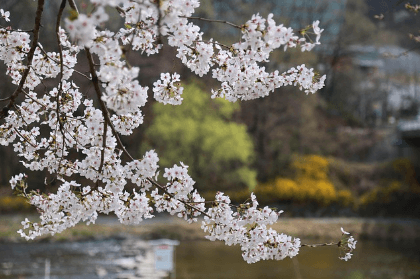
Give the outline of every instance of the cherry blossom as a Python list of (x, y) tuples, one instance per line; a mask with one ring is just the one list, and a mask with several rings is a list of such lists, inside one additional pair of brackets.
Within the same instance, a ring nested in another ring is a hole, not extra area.
[(319, 25), (319, 20), (318, 20), (314, 22), (312, 26), (313, 26), (313, 30), (316, 35), (317, 35), (316, 38), (316, 43), (319, 43), (319, 40), (321, 36), (321, 34), (324, 30), (325, 29), (320, 29), (318, 25)]
[(343, 236), (341, 241), (338, 244), (339, 247), (341, 252), (345, 253), (346, 254), (342, 257), (339, 257), (339, 259), (346, 261), (348, 261), (352, 256), (351, 252), (355, 249), (356, 249), (356, 245), (357, 241), (355, 240), (353, 236), (351, 236), (349, 232), (346, 232), (341, 226), (342, 236)]
[(176, 73), (170, 75), (170, 73), (161, 73), (161, 79), (155, 82), (153, 85), (154, 98), (158, 101), (164, 104), (168, 104), (177, 105), (181, 104), (183, 99), (181, 96), (183, 91), (183, 87), (179, 87), (180, 75)]
[(9, 11), (5, 11), (2, 9), (0, 9), (0, 13), (2, 18), (6, 21), (8, 22), (10, 21), (9, 16), (10, 16), (10, 12)]
[(351, 234), (348, 232), (344, 231), (343, 227), (341, 227), (341, 230), (343, 234)]
[[(44, 49), (39, 33), (43, 9), (48, 9), (43, 0), (39, 0), (33, 33), (0, 27), (0, 58), (7, 67), (6, 73), (16, 88), (10, 95), (0, 113), (0, 145), (12, 145), (24, 167), (32, 171), (46, 171), (59, 183), (57, 193), (43, 193), (27, 190), (26, 175), (18, 174), (10, 179), (11, 188), (25, 198), (40, 211), (40, 222), (32, 222), (26, 218), (18, 232), (23, 238), (32, 239), (42, 235), (59, 233), (81, 222), (94, 223), (99, 214), (114, 213), (122, 224), (137, 224), (148, 218), (153, 218), (155, 212), (168, 212), (191, 223), (199, 221), (209, 240), (222, 240), (228, 245), (240, 245), (244, 260), (250, 263), (271, 259), (280, 260), (297, 255), (302, 244), (299, 239), (275, 231), (270, 226), (276, 222), (282, 212), (267, 207), (259, 208), (256, 196), (252, 193), (249, 201), (233, 206), (229, 197), (219, 191), (213, 201), (206, 201), (195, 188), (195, 181), (188, 175), (188, 167), (181, 162), (165, 169), (163, 176), (159, 177), (159, 156), (154, 150), (147, 151), (141, 159), (135, 158), (126, 150), (120, 137), (131, 134), (143, 121), (142, 107), (146, 105), (149, 87), (139, 84), (140, 68), (131, 66), (122, 49), (127, 48), (149, 55), (159, 53), (163, 42), (176, 49), (176, 55), (185, 66), (200, 77), (209, 73), (221, 86), (211, 90), (213, 98), (224, 98), (232, 102), (265, 97), (278, 88), (288, 85), (296, 86), (307, 94), (323, 88), (326, 76), (320, 76), (304, 64), (292, 68), (282, 73), (276, 70), (269, 72), (262, 63), (268, 62), (272, 52), (279, 48), (285, 51), (289, 48), (300, 47), (302, 51), (309, 51), (320, 44), (321, 31), (318, 20), (304, 30), (312, 29), (316, 38), (314, 43), (307, 35), (299, 38), (291, 28), (275, 22), (271, 13), (266, 19), (256, 13), (244, 25), (229, 24), (241, 33), (240, 41), (228, 46), (211, 39), (204, 41), (201, 29), (190, 20), (199, 4), (198, 0), (137, 1), (125, 0), (89, 0), (95, 7), (91, 13), (79, 13), (74, 0), (69, 0), (70, 17), (58, 20), (65, 28), (56, 25), (56, 36), (59, 46), (57, 52)], [(164, 104), (181, 105), (183, 91), (180, 74), (165, 72), (153, 84), (154, 99)], [(357, 242), (342, 229), (344, 235), (338, 246), (346, 255), (340, 259), (349, 260)], [(111, 9), (124, 19), (125, 25), (114, 33), (103, 27), (110, 17)], [(80, 92), (80, 78), (92, 85), (92, 92)], [(88, 72), (79, 72), (75, 67), (87, 60)], [(9, 21), (10, 12), (0, 9), (2, 19)], [(132, 192), (125, 191), (127, 184), (135, 185)], [(44, 83), (41, 91), (40, 84), (48, 78), (49, 83)]]

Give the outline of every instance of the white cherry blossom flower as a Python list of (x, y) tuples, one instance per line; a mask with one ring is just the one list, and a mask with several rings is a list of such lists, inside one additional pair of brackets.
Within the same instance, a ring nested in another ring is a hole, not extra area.
[(351, 233), (345, 231), (342, 226), (341, 229), (342, 233), (347, 235)]
[(8, 22), (10, 21), (9, 16), (10, 16), (10, 12), (9, 11), (5, 11), (2, 9), (0, 9), (0, 13), (2, 18), (6, 21)]
[(346, 253), (344, 257), (340, 257), (339, 259), (346, 261), (348, 261), (350, 258), (351, 260), (351, 258), (353, 254), (349, 253)]
[(320, 29), (318, 25), (319, 25), (319, 20), (315, 21), (314, 20), (312, 27), (313, 25), (313, 30), (316, 36), (316, 43), (319, 43), (319, 40), (321, 36), (321, 34), (324, 30), (325, 29)]

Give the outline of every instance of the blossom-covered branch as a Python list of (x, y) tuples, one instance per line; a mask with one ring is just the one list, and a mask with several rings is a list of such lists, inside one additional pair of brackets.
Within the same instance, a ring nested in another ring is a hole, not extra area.
[[(140, 160), (128, 153), (120, 136), (129, 135), (143, 123), (142, 107), (146, 104), (149, 88), (141, 85), (138, 80), (140, 68), (129, 66), (122, 51), (122, 45), (150, 56), (158, 53), (162, 47), (161, 37), (166, 37), (167, 43), (178, 51), (176, 55), (186, 67), (199, 76), (211, 73), (212, 77), (220, 82), (220, 88), (212, 90), (212, 98), (224, 98), (230, 101), (248, 100), (267, 96), (277, 88), (291, 84), (308, 93), (313, 93), (324, 86), (325, 76), (321, 77), (303, 64), (284, 72), (267, 72), (262, 63), (269, 61), (271, 52), (279, 48), (285, 50), (300, 46), (302, 51), (309, 51), (319, 44), (322, 31), (317, 20), (301, 32), (302, 37), (296, 36), (291, 28), (276, 24), (271, 13), (266, 19), (257, 14), (241, 26), (222, 20), (209, 20), (192, 16), (199, 4), (197, 0), (138, 1), (124, 0), (89, 0), (96, 7), (90, 14), (79, 13), (74, 1), (68, 1), (72, 10), (69, 17), (64, 19), (65, 29), (61, 28), (61, 16), (67, 1), (63, 0), (57, 18), (56, 31), (59, 53), (45, 51), (38, 39), (43, 3), (39, 0), (31, 46), (28, 32), (0, 27), (0, 58), (8, 67), (7, 73), (17, 88), (6, 101), (10, 101), (1, 115), (3, 119), (0, 125), (0, 144), (13, 146), (25, 167), (31, 171), (47, 171), (56, 176), (60, 184), (57, 192), (46, 194), (27, 190), (26, 175), (18, 174), (10, 179), (11, 187), (39, 209), (41, 221), (36, 223), (26, 219), (22, 223), (23, 229), (18, 232), (28, 240), (42, 235), (58, 233), (81, 222), (94, 223), (100, 213), (114, 213), (123, 224), (138, 224), (144, 219), (155, 217), (153, 213), (165, 211), (191, 222), (197, 222), (199, 217), (203, 217), (202, 226), (209, 240), (222, 240), (228, 245), (240, 245), (244, 259), (249, 263), (270, 259), (282, 259), (296, 256), (302, 246), (300, 240), (276, 231), (271, 228), (282, 212), (267, 207), (259, 208), (256, 196), (252, 193), (249, 201), (233, 207), (230, 198), (220, 191), (216, 195), (214, 201), (206, 201), (194, 187), (195, 181), (188, 175), (188, 167), (181, 162), (165, 169), (162, 177), (167, 183), (159, 183), (159, 155), (153, 150), (147, 151)], [(162, 73), (159, 80), (153, 83), (154, 98), (161, 103), (175, 105), (183, 104), (181, 78), (178, 73)], [(240, 30), (242, 36), (240, 41), (230, 46), (212, 40), (203, 41), (203, 33), (190, 19), (212, 21), (229, 25)], [(124, 26), (116, 32), (101, 28), (109, 18), (105, 6), (112, 6), (124, 20)], [(95, 94), (93, 98), (81, 92), (73, 76), (74, 72), (81, 74), (93, 84)], [(337, 244), (339, 248), (346, 247), (343, 259), (347, 260), (356, 243), (353, 238), (346, 237)], [(59, 81), (44, 93), (38, 92), (37, 87), (45, 79), (53, 79), (58, 77)], [(89, 74), (83, 74), (74, 70), (84, 52), (89, 68)], [(16, 103), (16, 96), (27, 89), (23, 102)], [(8, 22), (10, 14), (2, 10), (0, 19)], [(137, 185), (131, 193), (126, 190), (127, 183)], [(313, 41), (309, 34), (317, 36)]]
[[(18, 86), (13, 93), (9, 98), (9, 104), (3, 108), (0, 114), (0, 119), (7, 116), (8, 110), (13, 106), (14, 102), (17, 97), (21, 92), (24, 87), (26, 80), (31, 69), (32, 62), (39, 38), (39, 32), (41, 24), (41, 20), (44, 7), (44, 0), (39, 0), (36, 12), (35, 22), (33, 32), (33, 38), (32, 45), (28, 51), (29, 44), (27, 43), (29, 36), (26, 32), (16, 34), (16, 32), (13, 34), (15, 38), (11, 40), (9, 39), (12, 43), (8, 43), (8, 48), (3, 49), (0, 53), (0, 58), (5, 61), (22, 60), (26, 55), (28, 61), (26, 66), (20, 79)], [(6, 21), (10, 21), (9, 17), (10, 13), (9, 11), (4, 12), (2, 8), (1, 11), (2, 16)], [(16, 44), (18, 42), (22, 42), (22, 45)], [(5, 30), (1, 30), (4, 32), (9, 32)]]

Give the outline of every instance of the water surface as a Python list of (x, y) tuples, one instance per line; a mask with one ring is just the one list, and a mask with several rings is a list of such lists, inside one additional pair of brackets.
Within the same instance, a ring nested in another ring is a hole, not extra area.
[[(238, 278), (244, 279), (249, 278), (346, 278), (351, 279), (374, 278), (387, 279), (420, 278), (420, 251), (419, 246), (412, 243), (399, 243), (364, 241), (359, 241), (353, 257), (349, 262), (344, 262), (338, 259), (339, 253), (337, 247), (301, 248), (299, 255), (293, 259), (288, 258), (282, 261), (266, 261), (253, 264), (248, 264), (243, 261), (239, 247), (228, 247), (219, 242), (199, 241), (182, 242), (176, 249), (175, 255), (176, 263), (176, 279), (207, 278), (211, 279)], [(132, 259), (141, 254), (145, 254), (144, 250), (134, 248), (139, 239), (134, 239), (121, 240), (109, 239), (109, 240), (66, 243), (18, 243), (0, 244), (0, 278), (37, 279), (44, 279), (46, 262), (49, 261), (50, 271), (50, 279), (71, 279), (116, 278), (123, 274), (135, 274), (135, 272), (122, 268), (116, 264), (116, 259)]]

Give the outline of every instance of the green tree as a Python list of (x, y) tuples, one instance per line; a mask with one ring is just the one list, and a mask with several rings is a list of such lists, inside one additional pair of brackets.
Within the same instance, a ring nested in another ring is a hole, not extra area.
[(153, 146), (159, 154), (164, 154), (160, 159), (161, 166), (169, 167), (181, 160), (189, 166), (189, 173), (196, 181), (197, 188), (203, 190), (219, 189), (226, 190), (242, 189), (246, 187), (253, 189), (256, 184), (256, 172), (250, 168), (254, 155), (252, 141), (244, 124), (239, 124), (231, 121), (235, 111), (239, 110), (239, 103), (230, 103), (223, 99), (212, 100), (196, 83), (191, 83), (184, 87), (183, 98), (184, 98), (182, 106), (171, 106), (158, 103), (153, 104), (154, 118), (151, 125), (145, 132), (146, 142), (142, 147), (142, 151), (149, 149)]

